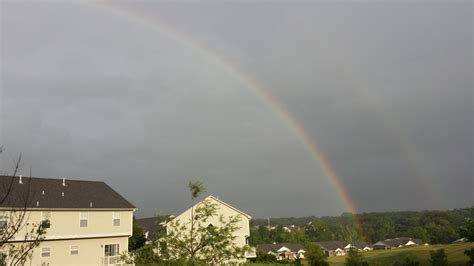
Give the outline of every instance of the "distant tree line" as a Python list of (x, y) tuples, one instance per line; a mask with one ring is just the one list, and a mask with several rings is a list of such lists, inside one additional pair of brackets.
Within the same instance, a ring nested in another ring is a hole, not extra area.
[(365, 239), (372, 243), (389, 238), (400, 237), (410, 237), (417, 238), (432, 244), (446, 244), (460, 238), (462, 234), (461, 229), (466, 219), (474, 219), (474, 208), (467, 208), (442, 211), (435, 211), (385, 212), (356, 214), (365, 235), (361, 234), (354, 222), (356, 217), (349, 213), (345, 213), (340, 216), (328, 217), (277, 218), (270, 219), (270, 223), (265, 219), (251, 219), (251, 233), (249, 241), (251, 245), (276, 242), (281, 243), (286, 242), (303, 244), (308, 242), (319, 241), (340, 240), (351, 241), (357, 239)]

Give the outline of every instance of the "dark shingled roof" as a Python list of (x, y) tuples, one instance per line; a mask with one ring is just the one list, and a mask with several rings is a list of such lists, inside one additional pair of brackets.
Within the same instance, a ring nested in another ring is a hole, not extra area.
[(410, 241), (414, 242), (415, 244), (419, 245), (423, 244), (423, 241), (419, 239), (407, 237), (396, 237), (398, 238), (388, 239), (378, 242), (373, 246), (384, 246), (388, 247), (395, 248), (401, 245), (403, 246), (407, 244)]
[(358, 248), (359, 249), (364, 249), (366, 247), (371, 247), (369, 248), (373, 247), (365, 242), (366, 241), (360, 240), (356, 240), (351, 244), (354, 246)]
[(339, 249), (337, 248), (344, 249), (344, 247), (348, 245), (348, 242), (344, 241), (322, 241), (320, 242), (316, 242), (316, 244), (320, 245), (323, 250), (325, 250), (329, 251)]
[[(7, 208), (21, 208), (25, 207), (32, 208), (49, 208), (98, 209), (133, 209), (136, 207), (128, 201), (106, 184), (100, 181), (95, 181), (65, 180), (65, 187), (62, 179), (41, 178), (33, 177), (22, 177), (22, 184), (20, 184), (18, 176), (14, 177), (10, 176), (0, 176), (0, 201), (8, 194), (4, 201), (0, 203), (0, 207)], [(7, 193), (11, 188), (11, 192)]]
[(156, 217), (150, 217), (148, 218), (136, 219), (137, 224), (143, 228), (145, 233), (148, 232), (147, 240), (155, 240), (156, 235), (158, 231), (163, 229), (164, 227), (159, 223), (159, 219)]

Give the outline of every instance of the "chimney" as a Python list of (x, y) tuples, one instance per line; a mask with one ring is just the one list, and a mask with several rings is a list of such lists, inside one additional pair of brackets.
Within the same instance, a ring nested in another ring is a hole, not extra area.
[(63, 177), (62, 182), (62, 186), (66, 186), (66, 179), (67, 178)]
[(19, 175), (19, 184), (23, 184), (22, 177), (22, 175)]

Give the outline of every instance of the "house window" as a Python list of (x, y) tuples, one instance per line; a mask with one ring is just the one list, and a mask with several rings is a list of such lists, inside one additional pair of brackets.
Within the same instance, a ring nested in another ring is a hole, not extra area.
[(41, 257), (50, 257), (50, 249), (49, 247), (47, 248), (42, 248), (41, 253)]
[(114, 212), (113, 215), (113, 226), (120, 226), (120, 213), (118, 212)]
[(88, 225), (88, 212), (81, 212), (80, 215), (80, 227), (87, 227)]
[(105, 244), (104, 252), (105, 256), (117, 256), (119, 253), (119, 244), (107, 244), (106, 246)]
[[(42, 219), (40, 220), (45, 221), (51, 221), (51, 212), (49, 211), (43, 211), (42, 214)], [(50, 228), (50, 223), (46, 223), (44, 228)]]
[(71, 246), (70, 249), (70, 255), (78, 255), (79, 253), (79, 246)]
[(0, 211), (0, 228), (5, 228), (7, 226), (9, 218), (9, 214), (8, 211)]

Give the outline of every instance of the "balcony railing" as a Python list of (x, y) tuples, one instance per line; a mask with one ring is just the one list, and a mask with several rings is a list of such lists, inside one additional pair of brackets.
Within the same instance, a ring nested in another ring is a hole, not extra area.
[(102, 265), (123, 265), (120, 262), (120, 256), (116, 255), (118, 256), (110, 256), (102, 257)]
[(257, 254), (256, 256), (256, 251), (255, 249), (251, 249), (251, 250), (245, 252), (244, 256), (246, 257), (244, 258), (256, 258)]

